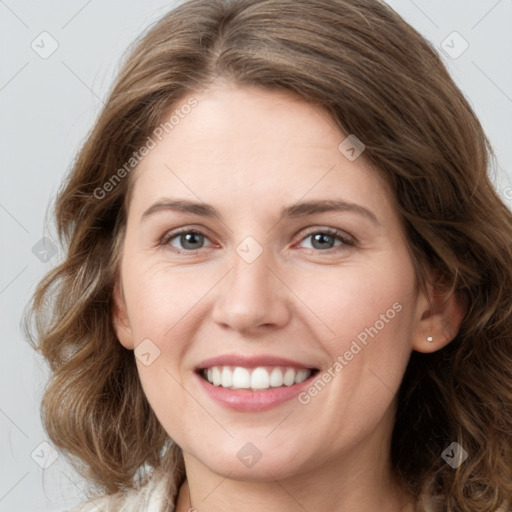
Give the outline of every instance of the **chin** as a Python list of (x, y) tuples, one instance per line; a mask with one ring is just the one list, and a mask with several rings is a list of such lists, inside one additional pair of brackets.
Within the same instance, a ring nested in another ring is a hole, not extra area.
[(200, 464), (216, 474), (236, 480), (262, 482), (285, 479), (305, 471), (307, 464), (303, 453), (299, 461), (297, 457), (298, 448), (289, 453), (281, 447), (262, 442), (252, 442), (236, 440), (232, 440), (228, 443), (224, 443), (221, 447), (207, 453), (202, 448), (193, 455), (195, 462)]

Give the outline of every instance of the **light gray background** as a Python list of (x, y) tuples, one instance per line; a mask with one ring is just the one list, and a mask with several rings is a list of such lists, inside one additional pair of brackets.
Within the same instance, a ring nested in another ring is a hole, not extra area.
[[(173, 6), (175, 2), (152, 1), (47, 0), (43, 2), (10, 0), (0, 1), (0, 131), (1, 184), (0, 191), (0, 224), (1, 228), (0, 275), (1, 348), (0, 359), (0, 512), (61, 511), (84, 499), (84, 483), (73, 471), (61, 456), (45, 470), (35, 463), (50, 464), (52, 453), (42, 429), (38, 409), (46, 371), (20, 333), (20, 317), (37, 282), (60, 258), (60, 253), (47, 253), (48, 262), (44, 262), (44, 252), (32, 253), (43, 236), (55, 240), (54, 232), (45, 229), (45, 215), (63, 177), (70, 167), (74, 156), (99, 111), (102, 101), (117, 69), (121, 55), (138, 34)], [(456, 81), (465, 93), (480, 119), (495, 149), (497, 156), (495, 183), (508, 204), (512, 204), (512, 30), (512, 0), (389, 0), (389, 4), (438, 48)], [(44, 59), (30, 46), (34, 40), (39, 52), (48, 51), (53, 43), (49, 36), (39, 35), (46, 30), (59, 46), (53, 54)], [(453, 31), (457, 31), (469, 45), (468, 49), (455, 59), (465, 43)], [(442, 45), (453, 55), (444, 54)]]

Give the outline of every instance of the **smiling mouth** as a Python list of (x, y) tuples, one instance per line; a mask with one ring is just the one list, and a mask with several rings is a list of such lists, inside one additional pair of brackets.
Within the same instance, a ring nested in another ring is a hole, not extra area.
[(214, 386), (235, 390), (242, 390), (263, 391), (274, 388), (289, 387), (304, 382), (319, 371), (316, 369), (300, 369), (282, 366), (248, 368), (239, 366), (212, 366), (214, 367), (199, 369), (198, 374), (208, 382)]

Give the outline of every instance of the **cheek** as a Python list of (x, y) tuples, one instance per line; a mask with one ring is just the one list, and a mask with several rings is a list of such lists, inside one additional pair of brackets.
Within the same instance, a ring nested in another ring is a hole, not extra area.
[(414, 269), (408, 257), (395, 254), (394, 258), (382, 258), (375, 267), (341, 268), (327, 278), (317, 281), (318, 286), (308, 290), (304, 283), (301, 288), (306, 303), (315, 305), (315, 315), (323, 321), (316, 333), (331, 361), (331, 373), (342, 378), (333, 379), (339, 394), (351, 393), (360, 404), (391, 398), (399, 386), (411, 352), (411, 341), (416, 299)]
[[(324, 340), (333, 340), (327, 344), (332, 348), (329, 352), (333, 355), (336, 350), (345, 348), (336, 344), (338, 339), (347, 341), (358, 338), (363, 342), (367, 338), (372, 338), (385, 332), (390, 334), (395, 341), (401, 331), (405, 334), (411, 317), (414, 298), (414, 276), (412, 265), (393, 265), (384, 263), (375, 268), (363, 267), (347, 267), (331, 272), (315, 276), (315, 280), (309, 279), (295, 279), (294, 288), (299, 296), (304, 298), (303, 302), (311, 306), (312, 313), (321, 321), (322, 325), (317, 334)], [(315, 282), (315, 287), (310, 286), (310, 282)]]
[(148, 337), (154, 337), (157, 344), (172, 335), (173, 339), (186, 328), (191, 325), (201, 300), (205, 296), (215, 283), (216, 279), (212, 272), (204, 272), (204, 276), (198, 277), (198, 272), (191, 267), (173, 267), (161, 262), (149, 264), (141, 259), (134, 258), (125, 268), (125, 277), (123, 278), (127, 300), (128, 313), (132, 330), (139, 340)]

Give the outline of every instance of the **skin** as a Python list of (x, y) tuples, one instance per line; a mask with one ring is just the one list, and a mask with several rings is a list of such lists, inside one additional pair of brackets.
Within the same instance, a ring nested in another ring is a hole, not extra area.
[[(189, 510), (189, 491), (193, 506), (201, 512), (238, 510), (307, 511), (413, 511), (412, 504), (389, 471), (389, 451), (396, 393), (412, 350), (427, 352), (440, 349), (456, 335), (463, 313), (454, 296), (442, 301), (440, 292), (429, 285), (430, 300), (417, 286), (412, 260), (386, 185), (363, 155), (351, 162), (337, 148), (345, 137), (324, 112), (287, 93), (217, 82), (214, 87), (194, 95), (199, 104), (153, 149), (135, 171), (119, 277), (115, 290), (116, 309), (114, 322), (119, 341), (131, 351), (148, 338), (161, 353), (148, 367), (136, 359), (141, 382), (150, 404), (167, 433), (183, 450), (188, 479), (178, 497), (178, 512)], [(256, 413), (234, 411), (212, 401), (200, 386), (193, 370), (201, 360), (223, 354), (274, 355), (306, 362), (325, 373), (350, 347), (353, 340), (397, 303), (402, 308), (307, 405), (294, 398), (270, 410)], [(278, 221), (281, 210), (300, 201), (339, 199), (365, 207), (375, 215), (377, 222), (355, 211), (324, 212)], [(144, 211), (163, 198), (199, 201), (214, 206), (219, 216), (210, 218), (163, 209), (142, 219)], [(235, 251), (238, 245), (250, 235), (264, 251), (250, 264)], [(197, 250), (184, 249), (182, 237), (164, 237), (180, 226), (206, 235), (195, 240)], [(249, 469), (236, 455), (247, 442), (252, 442), (263, 456)], [(349, 243), (336, 240), (315, 246), (312, 235), (326, 228), (338, 229)]]

